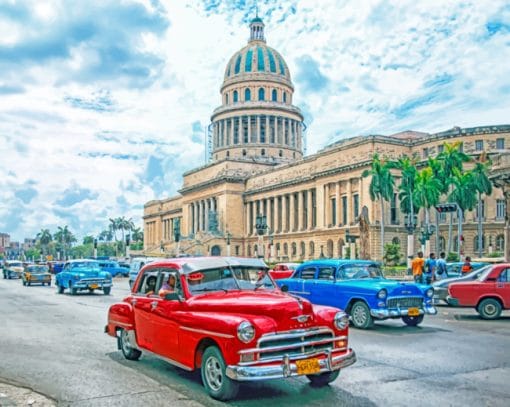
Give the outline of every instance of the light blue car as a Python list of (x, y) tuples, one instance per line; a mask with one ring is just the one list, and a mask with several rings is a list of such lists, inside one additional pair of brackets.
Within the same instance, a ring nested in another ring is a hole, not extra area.
[(102, 290), (105, 295), (110, 295), (112, 284), (112, 278), (110, 273), (102, 271), (97, 261), (85, 259), (78, 260), (71, 260), (65, 263), (63, 270), (56, 277), (57, 293), (62, 294), (67, 287), (72, 295), (76, 295), (78, 291), (87, 290), (92, 293), (96, 290)]
[(352, 323), (357, 328), (366, 329), (372, 327), (375, 320), (380, 320), (401, 318), (406, 325), (415, 326), (422, 322), (425, 314), (435, 315), (437, 311), (432, 303), (433, 291), (430, 285), (425, 285), (385, 279), (377, 262), (363, 260), (325, 259), (306, 262), (300, 265), (290, 278), (275, 280), (278, 285), (291, 293), (305, 298), (316, 304), (332, 306), (343, 309), (350, 315)]

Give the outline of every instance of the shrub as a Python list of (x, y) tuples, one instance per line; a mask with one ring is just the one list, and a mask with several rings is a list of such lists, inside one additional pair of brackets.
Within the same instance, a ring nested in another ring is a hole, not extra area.
[(385, 249), (384, 260), (385, 264), (392, 266), (398, 265), (402, 256), (401, 255), (400, 250), (400, 246), (401, 245), (397, 244), (390, 243), (385, 245)]
[(456, 262), (460, 261), (459, 255), (457, 253), (453, 252), (449, 252), (446, 259), (447, 262)]

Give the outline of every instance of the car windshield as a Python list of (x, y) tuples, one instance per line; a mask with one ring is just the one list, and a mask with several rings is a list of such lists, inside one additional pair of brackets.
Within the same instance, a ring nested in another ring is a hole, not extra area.
[(352, 265), (347, 265), (342, 268), (341, 278), (346, 279), (377, 278), (381, 279), (384, 278), (381, 270), (378, 266), (371, 264), (354, 264)]
[(241, 290), (255, 290), (259, 288), (270, 289), (275, 289), (274, 283), (268, 275), (266, 269), (250, 267), (237, 266), (232, 268), (217, 268), (192, 272), (186, 276), (189, 290), (192, 295), (201, 294), (205, 292), (218, 291)]
[(20, 262), (11, 262), (13, 263), (9, 263), (8, 266), (9, 267), (21, 267), (24, 265)]
[(36, 265), (32, 266), (28, 266), (26, 270), (32, 273), (43, 273), (48, 272), (48, 267), (43, 265)]
[(77, 269), (82, 269), (96, 271), (100, 271), (100, 268), (99, 263), (95, 262), (75, 262), (70, 264), (70, 268), (74, 270)]

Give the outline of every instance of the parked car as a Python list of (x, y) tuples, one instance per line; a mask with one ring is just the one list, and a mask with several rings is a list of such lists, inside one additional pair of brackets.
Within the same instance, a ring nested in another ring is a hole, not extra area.
[(130, 266), (129, 275), (129, 282), (130, 288), (132, 287), (137, 277), (139, 272), (143, 266), (153, 261), (160, 260), (162, 260), (162, 258), (152, 257), (140, 257), (132, 259)]
[(110, 295), (112, 284), (112, 278), (110, 273), (101, 270), (97, 261), (84, 259), (66, 261), (62, 272), (56, 275), (55, 283), (57, 287), (57, 293), (62, 294), (67, 287), (72, 295), (76, 295), (78, 291), (87, 290), (91, 293), (93, 293), (95, 289), (102, 290), (105, 295)]
[(354, 326), (363, 329), (371, 328), (375, 320), (380, 320), (401, 318), (406, 325), (415, 326), (422, 322), (425, 314), (435, 315), (437, 311), (432, 302), (433, 290), (431, 286), (385, 279), (378, 263), (367, 260), (326, 259), (305, 262), (298, 267), (291, 278), (276, 280), (277, 284), (291, 293), (301, 296), (316, 304), (333, 306), (343, 309), (348, 313)]
[(4, 264), (3, 273), (4, 280), (5, 279), (21, 278), (21, 275), (24, 269), (23, 263), (21, 261), (15, 260), (6, 260)]
[[(463, 274), (461, 270), (462, 266), (463, 266), (464, 262), (451, 262), (447, 263), (447, 276), (450, 277), (459, 277)], [(474, 271), (482, 267), (489, 265), (489, 263), (485, 262), (471, 262), (472, 270), (473, 271)]]
[(506, 309), (510, 309), (510, 263), (503, 263), (490, 266), (474, 281), (467, 281), (452, 283), (448, 288), (448, 295), (447, 300), (449, 305), (464, 307), (474, 307), (483, 319), (496, 319), (500, 317), (502, 310)]
[(269, 273), (273, 279), (277, 279), (286, 278), (290, 277), (292, 274), (300, 264), (301, 263), (279, 263), (275, 265), (273, 269), (269, 271)]
[(57, 274), (61, 272), (63, 268), (65, 263), (63, 262), (53, 262), (51, 268), (50, 267), (50, 272), (53, 274)]
[(129, 274), (129, 270), (119, 265), (118, 262), (111, 260), (100, 260), (102, 261), (98, 261), (99, 265), (102, 270), (107, 272), (111, 274), (112, 277), (115, 277), (119, 275), (124, 276), (128, 276)]
[(49, 287), (51, 284), (51, 275), (49, 271), (49, 267), (44, 264), (27, 264), (24, 268), (21, 276), (22, 280), (22, 284), (25, 286), (29, 286), (33, 284), (39, 284), (43, 285), (47, 284)]
[[(209, 395), (215, 399), (226, 400), (235, 397), (240, 382), (306, 375), (313, 385), (322, 386), (338, 378), (339, 370), (355, 363), (356, 357), (348, 342), (348, 316), (337, 308), (313, 305), (307, 300), (287, 294), (278, 289), (267, 273), (268, 269), (262, 260), (225, 257), (193, 257), (155, 261), (144, 266), (134, 284), (131, 295), (110, 307), (105, 333), (118, 339), (118, 346), (127, 360), (138, 360), (143, 350), (155, 354), (167, 361), (187, 370), (201, 369), (202, 382)], [(173, 292), (158, 296), (158, 289), (173, 274), (177, 282)]]
[(434, 288), (434, 292), (433, 301), (435, 305), (442, 302), (447, 303), (448, 288), (451, 283), (465, 281), (470, 281), (475, 280), (492, 265), (486, 265), (470, 272), (460, 276), (443, 279), (432, 283), (432, 287)]

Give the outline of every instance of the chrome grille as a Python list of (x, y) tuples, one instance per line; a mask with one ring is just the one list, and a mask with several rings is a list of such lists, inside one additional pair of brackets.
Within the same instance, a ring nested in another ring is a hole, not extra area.
[(108, 280), (105, 279), (97, 278), (84, 278), (79, 280), (79, 282), (83, 283), (92, 284), (99, 284), (104, 282)]
[(423, 297), (397, 297), (393, 298), (388, 298), (387, 301), (387, 307), (390, 308), (402, 308), (417, 307), (421, 307), (423, 302)]
[(290, 332), (264, 336), (259, 340), (258, 347), (258, 351), (260, 355), (259, 359), (260, 361), (277, 358), (286, 355), (292, 357), (308, 353), (312, 353), (333, 348), (334, 337), (333, 332), (328, 329), (315, 329), (307, 331), (290, 331)]

